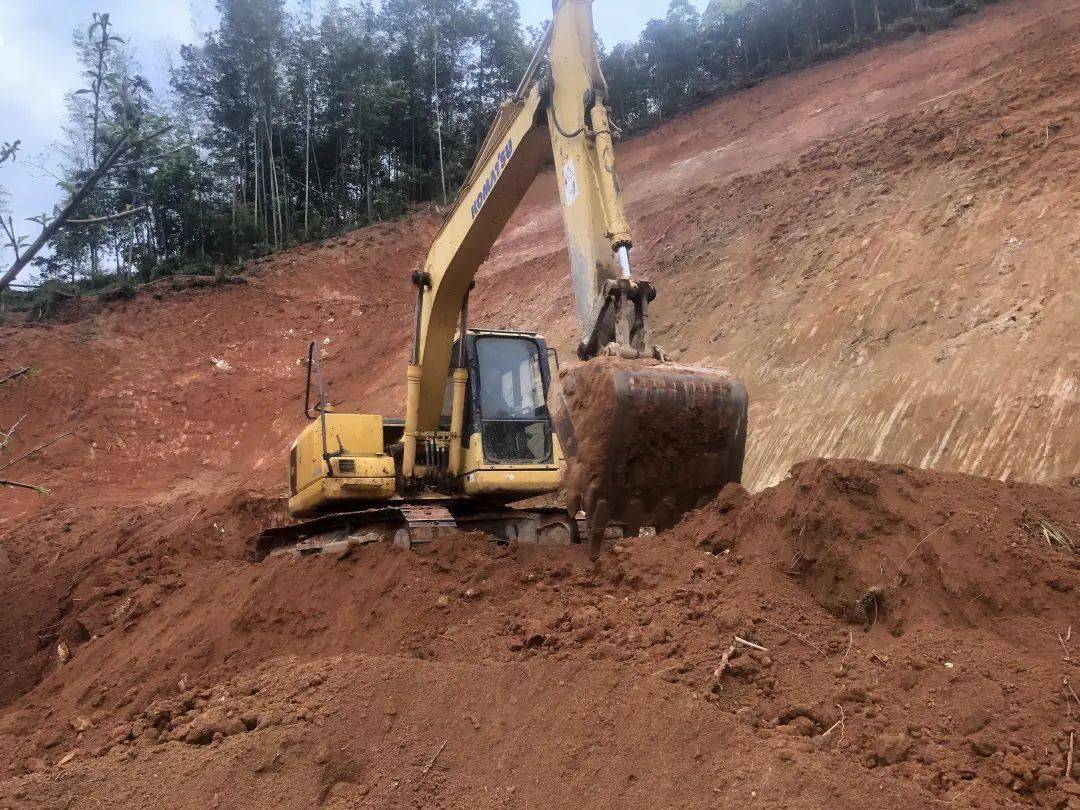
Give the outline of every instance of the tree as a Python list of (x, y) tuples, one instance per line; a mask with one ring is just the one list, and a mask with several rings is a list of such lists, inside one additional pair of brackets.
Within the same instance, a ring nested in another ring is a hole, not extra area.
[(764, 76), (789, 66), (836, 54), (868, 35), (883, 35), (890, 26), (936, 13), (924, 0), (710, 0), (701, 16), (687, 0), (672, 0), (663, 19), (650, 20), (636, 42), (619, 44), (603, 56), (603, 68), (609, 84), (609, 100), (618, 120), (632, 127), (644, 126), (690, 104), (704, 94), (718, 92)]
[[(94, 177), (104, 157), (127, 136), (130, 145), (64, 219), (79, 223), (69, 228), (52, 221), (48, 256), (34, 261), (43, 278), (59, 278), (83, 288), (179, 272), (209, 272), (288, 245), (402, 214), (419, 202), (449, 199), (463, 180), (500, 104), (515, 89), (540, 33), (523, 31), (516, 0), (326, 0), (317, 16), (310, 0), (216, 0), (217, 22), (198, 41), (182, 46), (170, 71), (170, 97), (157, 97), (108, 14), (99, 13), (72, 38), (87, 86), (68, 94), (59, 183), (68, 199)], [(775, 72), (843, 52), (858, 42), (937, 13), (923, 0), (711, 0), (700, 15), (690, 0), (671, 0), (663, 18), (650, 21), (635, 41), (600, 49), (614, 120), (622, 126), (645, 127), (711, 95), (737, 88)], [(0, 237), (22, 257), (26, 247), (9, 215), (0, 219)], [(0, 145), (0, 166), (14, 158), (17, 143)], [(150, 142), (139, 136), (149, 131), (164, 133)]]

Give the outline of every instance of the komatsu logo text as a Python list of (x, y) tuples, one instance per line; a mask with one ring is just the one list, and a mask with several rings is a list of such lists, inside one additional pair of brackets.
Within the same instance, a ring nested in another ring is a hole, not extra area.
[(475, 218), (495, 186), (504, 168), (512, 155), (513, 149), (512, 139), (510, 139), (500, 151), (495, 164), (490, 174), (476, 198), (471, 207), (471, 215)]

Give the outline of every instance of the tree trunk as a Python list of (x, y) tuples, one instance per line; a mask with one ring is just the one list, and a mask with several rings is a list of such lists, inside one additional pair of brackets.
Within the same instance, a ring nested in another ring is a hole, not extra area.
[(308, 55), (306, 79), (307, 88), (305, 138), (304, 175), (304, 239), (308, 240), (309, 228), (309, 203), (310, 181), (310, 141), (312, 110), (312, 64), (311, 39), (312, 19), (311, 2), (307, 0), (306, 4), (307, 26), (306, 35), (308, 39)]
[(293, 229), (293, 217), (294, 213), (291, 203), (292, 199), (290, 191), (288, 166), (286, 161), (282, 130), (278, 130), (279, 152), (282, 160), (281, 173), (280, 202), (282, 209), (282, 242), (286, 243)]
[[(74, 195), (62, 211), (44, 227), (37, 240), (27, 248), (6, 273), (0, 279), (0, 291), (4, 290), (66, 222), (71, 215), (82, 202), (93, 190), (101, 179), (130, 146), (130, 136), (125, 134), (89, 177), (86, 182)], [(72, 269), (74, 283), (75, 264)]]
[(270, 203), (273, 231), (273, 243), (275, 248), (280, 247), (279, 234), (279, 215), (277, 181), (271, 132), (268, 115), (264, 113), (264, 127), (267, 140), (267, 171), (266, 176), (270, 194)]
[(253, 218), (256, 235), (259, 233), (259, 193), (260, 189), (259, 178), (259, 169), (260, 165), (259, 152), (259, 140), (257, 136), (255, 117), (252, 118), (253, 137)]
[(373, 220), (372, 184), (371, 169), (371, 140), (368, 136), (366, 148), (366, 205), (367, 221), (369, 225)]
[(439, 105), (437, 64), (438, 58), (437, 35), (435, 35), (433, 45), (433, 67), (434, 89), (433, 104), (434, 102), (439, 165), (442, 202), (444, 206), (447, 204), (446, 183), (443, 156), (441, 113)]

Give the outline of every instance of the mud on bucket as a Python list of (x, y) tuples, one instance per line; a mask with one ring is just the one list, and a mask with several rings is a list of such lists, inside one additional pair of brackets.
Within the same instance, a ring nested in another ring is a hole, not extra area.
[(641, 526), (655, 526), (659, 531), (671, 527), (684, 514), (715, 496), (725, 484), (741, 480), (747, 429), (747, 396), (744, 386), (726, 370), (603, 356), (565, 370), (560, 376), (562, 391), (553, 398), (553, 422), (567, 461), (565, 481), (567, 507), (572, 511), (583, 510), (588, 518), (593, 553), (598, 550), (598, 531), (610, 522), (623, 525), (627, 533), (636, 534)]

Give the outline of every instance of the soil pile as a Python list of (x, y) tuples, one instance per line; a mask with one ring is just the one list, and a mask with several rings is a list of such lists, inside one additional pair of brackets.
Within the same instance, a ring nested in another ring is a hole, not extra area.
[(752, 497), (735, 485), (668, 533), (624, 540), (593, 565), (581, 549), (502, 548), (479, 536), (449, 535), (411, 551), (376, 545), (337, 558), (189, 564), (171, 580), (130, 587), (131, 607), (103, 615), (108, 591), (78, 604), (79, 621), (96, 631), (33, 692), (9, 705), (0, 725), (0, 745), (13, 770), (0, 795), (15, 806), (68, 801), (162, 804), (213, 800), (230, 807), (262, 804), (568, 806), (588, 797), (619, 805), (707, 806), (734, 798), (764, 806), (857, 806), (872, 794), (881, 805), (1072, 806), (1077, 786), (1063, 777), (1070, 733), (1077, 731), (1075, 642), (1068, 634), (1080, 585), (1080, 555), (1067, 545), (1080, 535), (1080, 505), (1075, 492), (853, 461), (818, 461), (802, 465), (780, 486)]

